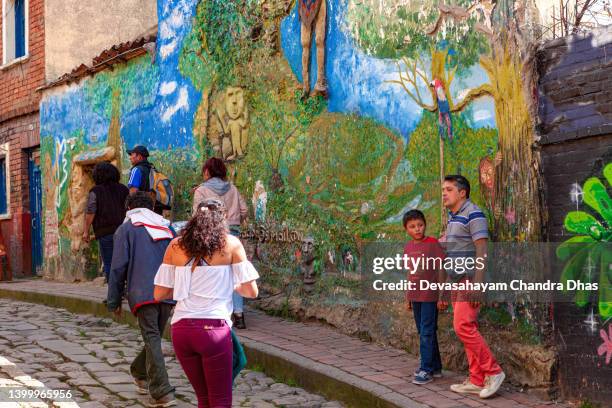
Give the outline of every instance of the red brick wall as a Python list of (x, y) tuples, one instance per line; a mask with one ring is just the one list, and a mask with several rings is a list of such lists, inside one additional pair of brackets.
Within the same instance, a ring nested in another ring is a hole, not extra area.
[[(44, 84), (45, 68), (44, 41), (44, 0), (29, 0), (28, 31), (29, 29), (28, 53), (29, 57), (25, 61), (0, 69), (0, 144), (9, 143), (10, 205), (10, 219), (0, 220), (0, 231), (9, 256), (9, 263), (14, 276), (29, 275), (31, 270), (31, 256), (28, 171), (28, 149), (38, 146), (40, 138), (38, 109), (41, 94), (35, 90)], [(0, 57), (3, 51), (2, 36), (0, 35)], [(0, 33), (2, 29), (2, 22), (0, 18)]]
[[(23, 63), (14, 65), (0, 71), (0, 123), (12, 117), (38, 110), (38, 106), (40, 99), (40, 93), (34, 90), (44, 84), (45, 61), (44, 48), (44, 0), (29, 0), (29, 33), (28, 50), (29, 58)], [(0, 53), (2, 53), (3, 43), (0, 35)], [(2, 22), (0, 18), (0, 31), (2, 28)]]

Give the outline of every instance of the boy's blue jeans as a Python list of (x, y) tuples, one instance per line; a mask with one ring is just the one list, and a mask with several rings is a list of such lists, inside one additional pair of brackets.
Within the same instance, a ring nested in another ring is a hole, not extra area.
[(441, 370), (442, 366), (437, 337), (437, 321), (438, 317), (437, 302), (412, 302), (412, 306), (416, 325), (420, 338), (420, 357), (421, 363), (420, 370), (430, 373)]

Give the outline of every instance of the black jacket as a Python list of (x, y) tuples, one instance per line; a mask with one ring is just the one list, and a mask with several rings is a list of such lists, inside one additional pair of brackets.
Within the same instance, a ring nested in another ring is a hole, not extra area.
[(125, 202), (129, 192), (128, 188), (124, 185), (119, 183), (105, 183), (94, 187), (90, 190), (96, 195), (96, 210), (94, 219), (92, 224), (96, 239), (108, 235), (113, 234), (123, 222), (126, 214)]

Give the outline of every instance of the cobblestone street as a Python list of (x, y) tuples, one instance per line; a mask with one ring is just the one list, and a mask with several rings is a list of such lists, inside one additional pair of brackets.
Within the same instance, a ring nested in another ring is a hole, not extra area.
[[(130, 326), (118, 324), (108, 319), (70, 313), (62, 309), (0, 299), (0, 388), (9, 386), (22, 387), (45, 387), (50, 390), (71, 390), (76, 405), (64, 403), (59, 406), (88, 408), (109, 407), (143, 407), (144, 397), (136, 392), (129, 371), (129, 365), (142, 346), (139, 332)], [(234, 406), (249, 407), (342, 407), (338, 402), (328, 402), (322, 397), (276, 381), (260, 372), (245, 370), (236, 381), (234, 392)], [(173, 354), (171, 344), (164, 340), (163, 347), (171, 383), (176, 387), (177, 406), (187, 407), (196, 405), (195, 395)], [(19, 404), (0, 401), (0, 407), (37, 406), (47, 407), (47, 404), (26, 403)]]

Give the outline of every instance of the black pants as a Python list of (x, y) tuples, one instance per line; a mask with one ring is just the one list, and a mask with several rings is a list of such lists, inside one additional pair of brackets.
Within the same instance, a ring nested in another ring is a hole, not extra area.
[(149, 385), (149, 393), (154, 399), (158, 399), (175, 390), (170, 384), (165, 366), (165, 362), (161, 346), (161, 337), (172, 310), (173, 305), (162, 303), (145, 305), (140, 307), (137, 312), (137, 317), (144, 343), (144, 347), (131, 364), (130, 371), (133, 377), (140, 380), (147, 380)]

